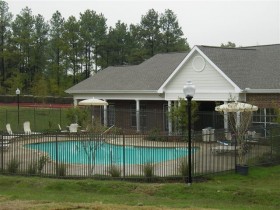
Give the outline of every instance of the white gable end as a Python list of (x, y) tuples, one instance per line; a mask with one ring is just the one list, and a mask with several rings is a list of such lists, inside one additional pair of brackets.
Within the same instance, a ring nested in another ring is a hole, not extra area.
[(188, 80), (192, 81), (196, 88), (196, 92), (193, 100), (204, 101), (227, 101), (231, 97), (238, 97), (239, 88), (230, 80), (224, 75), (222, 71), (217, 68), (206, 56), (197, 50), (194, 50), (185, 62), (181, 65), (177, 71), (167, 83), (163, 89), (165, 93), (165, 100), (179, 100), (177, 99), (185, 97), (182, 90), (184, 85)]

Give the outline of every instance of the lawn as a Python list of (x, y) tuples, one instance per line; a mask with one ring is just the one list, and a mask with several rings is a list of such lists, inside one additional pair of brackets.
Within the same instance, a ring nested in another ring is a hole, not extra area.
[(251, 168), (248, 176), (237, 175), (232, 173), (212, 176), (207, 181), (203, 182), (195, 183), (190, 187), (183, 183), (142, 183), (115, 181), (101, 181), (89, 179), (79, 180), (56, 179), (36, 177), (0, 176), (0, 209), (247, 209), (264, 209), (280, 209), (280, 166), (264, 167)]
[[(5, 127), (7, 123), (10, 123), (12, 128), (13, 132), (23, 132), (23, 122), (30, 121), (31, 125), (31, 129), (35, 131), (46, 131), (50, 130), (54, 131), (58, 129), (58, 125), (56, 124), (60, 124), (64, 129), (66, 125), (69, 125), (69, 121), (68, 123), (66, 117), (67, 108), (48, 108), (26, 107), (20, 107), (19, 114), (17, 107), (13, 106), (0, 106), (0, 130), (6, 132), (6, 128)], [(19, 116), (19, 122), (17, 121)]]

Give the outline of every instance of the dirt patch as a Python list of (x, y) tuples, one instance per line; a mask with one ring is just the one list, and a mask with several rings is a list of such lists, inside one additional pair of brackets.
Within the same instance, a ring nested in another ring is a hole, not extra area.
[[(148, 206), (143, 206), (141, 203), (136, 206), (119, 205), (115, 204), (90, 203), (56, 203), (40, 201), (27, 201), (17, 200), (11, 201), (6, 199), (2, 197), (0, 197), (0, 210), (54, 210), (73, 210), (77, 209), (82, 210), (132, 210), (166, 210), (171, 208)], [(191, 210), (202, 210), (205, 208), (186, 208), (184, 209)], [(172, 208), (172, 209), (176, 210), (178, 208)], [(179, 209), (182, 210), (182, 208)], [(206, 209), (209, 210), (211, 209)]]
[[(22, 107), (39, 108), (68, 108), (73, 107), (73, 104), (55, 104), (39, 103), (19, 103), (19, 106)], [(0, 106), (17, 106), (17, 103), (0, 103)]]

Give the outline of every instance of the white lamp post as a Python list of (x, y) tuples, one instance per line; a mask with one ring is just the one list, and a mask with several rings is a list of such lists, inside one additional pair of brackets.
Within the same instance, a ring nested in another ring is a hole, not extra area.
[(188, 115), (188, 167), (189, 165), (188, 171), (189, 175), (188, 176), (188, 185), (190, 186), (192, 183), (192, 172), (191, 151), (191, 101), (195, 93), (195, 85), (190, 81), (186, 81), (188, 82), (184, 85), (183, 90), (184, 94), (187, 99), (188, 103), (188, 107), (187, 111)]

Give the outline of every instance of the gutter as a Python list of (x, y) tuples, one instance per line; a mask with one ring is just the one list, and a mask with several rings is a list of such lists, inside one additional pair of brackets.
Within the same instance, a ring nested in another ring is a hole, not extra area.
[(244, 93), (280, 93), (280, 89), (257, 89), (246, 88), (240, 92)]
[(89, 90), (75, 90), (73, 91), (64, 91), (67, 93), (72, 94), (76, 94), (78, 93), (82, 94), (87, 93), (94, 93), (92, 94), (101, 93), (108, 93), (106, 94), (117, 93), (119, 94), (124, 93), (132, 93), (137, 94), (141, 93), (152, 94), (157, 94), (157, 90), (93, 90), (95, 91)]

